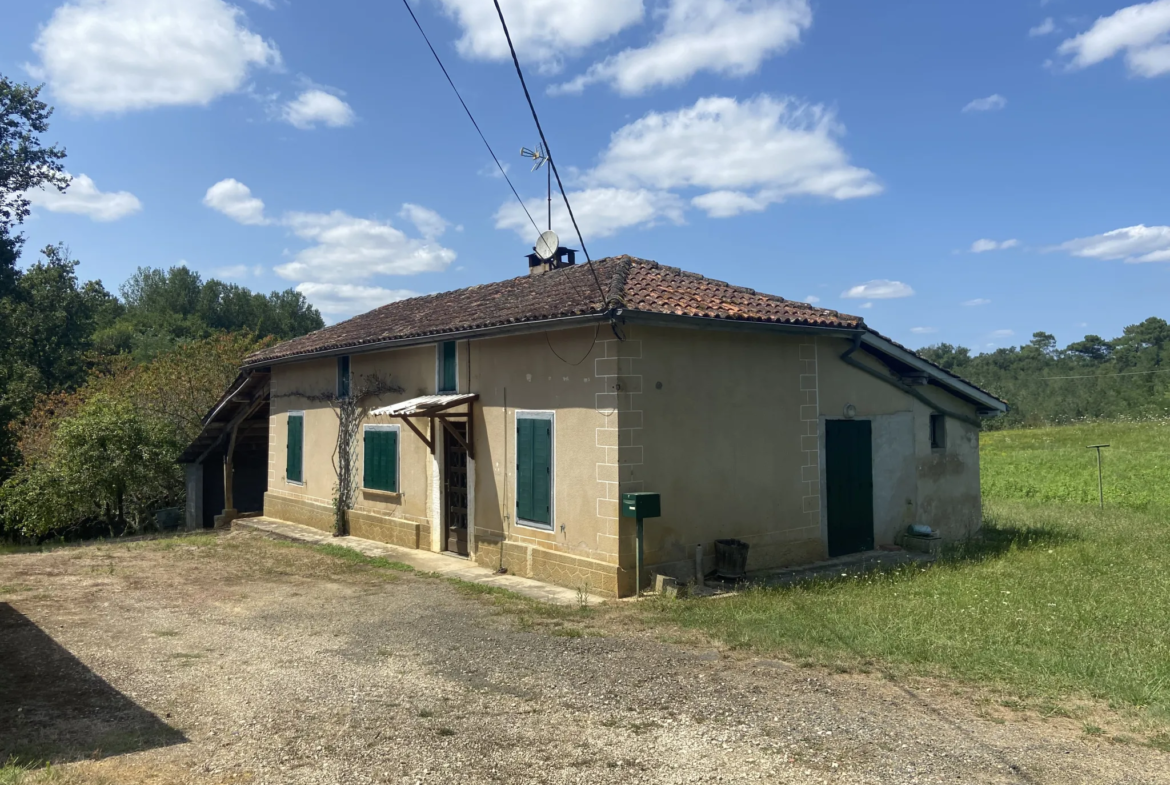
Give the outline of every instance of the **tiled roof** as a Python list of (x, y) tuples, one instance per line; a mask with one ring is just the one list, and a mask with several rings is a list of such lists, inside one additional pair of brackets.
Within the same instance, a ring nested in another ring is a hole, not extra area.
[[(284, 359), (391, 341), (599, 313), (614, 307), (644, 313), (852, 329), (864, 327), (863, 319), (735, 286), (651, 261), (621, 255), (594, 262), (598, 282), (587, 265), (577, 265), (535, 275), (394, 302), (348, 320), (254, 353), (244, 360), (248, 366)], [(606, 292), (603, 303), (597, 281)]]

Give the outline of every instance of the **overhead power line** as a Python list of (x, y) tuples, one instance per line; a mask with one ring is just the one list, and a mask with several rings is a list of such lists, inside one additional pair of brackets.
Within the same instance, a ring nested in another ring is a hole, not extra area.
[(572, 209), (564, 187), (549, 144), (542, 128), (537, 112), (526, 84), (513, 42), (498, 0), (493, 0), (498, 15), (509, 47), (512, 59), (547, 157), (548, 163), (551, 168), (586, 259), (588, 265), (601, 296), (601, 306), (603, 310), (607, 303), (606, 295), (598, 277)]
[(1151, 374), (1170, 373), (1170, 369), (1161, 369), (1157, 370), (1121, 372), (1106, 374), (1097, 374), (1062, 376), (1038, 377), (1043, 380), (1061, 380), (1076, 379), (1099, 378), (1109, 378), (1123, 376), (1148, 375)]
[(403, 3), (459, 101), (505, 180), (539, 236), (541, 231), (529, 211), (525, 203), (518, 193), (499, 160), (453, 81), (407, 0), (403, 0)]

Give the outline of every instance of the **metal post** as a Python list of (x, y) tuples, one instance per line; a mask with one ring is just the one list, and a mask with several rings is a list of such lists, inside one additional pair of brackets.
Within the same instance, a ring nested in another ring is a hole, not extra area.
[(1101, 448), (1107, 448), (1111, 445), (1106, 444), (1102, 445), (1092, 445), (1087, 448), (1096, 450), (1098, 473), (1099, 499), (1100, 510), (1104, 508), (1103, 489), (1102, 455)]
[(636, 596), (640, 598), (641, 592), (641, 575), (643, 571), (644, 563), (644, 542), (643, 538), (644, 534), (643, 519), (639, 517), (636, 520)]

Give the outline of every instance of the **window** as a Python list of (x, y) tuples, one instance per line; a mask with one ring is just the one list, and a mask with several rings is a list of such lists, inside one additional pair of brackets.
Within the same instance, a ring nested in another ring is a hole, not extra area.
[(441, 343), (438, 348), (438, 367), (437, 372), (438, 380), (437, 391), (441, 393), (457, 392), (457, 344), (453, 341)]
[(399, 492), (399, 425), (367, 425), (364, 430), (363, 488), (394, 493)]
[(942, 414), (930, 414), (930, 437), (932, 449), (944, 449), (946, 446), (946, 417)]
[(517, 412), (517, 459), (516, 486), (516, 516), (519, 523), (549, 530), (553, 530), (553, 432), (554, 418), (552, 412)]
[(300, 484), (304, 482), (303, 476), (304, 416), (304, 412), (296, 411), (289, 411), (287, 422), (286, 478), (287, 482)]
[(350, 356), (342, 356), (337, 358), (337, 398), (344, 399), (349, 397), (351, 392), (351, 379)]

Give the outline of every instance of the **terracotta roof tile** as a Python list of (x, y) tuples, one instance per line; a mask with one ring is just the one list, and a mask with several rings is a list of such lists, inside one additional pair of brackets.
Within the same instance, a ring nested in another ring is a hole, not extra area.
[[(596, 282), (587, 265), (577, 265), (534, 276), (528, 276), (394, 302), (348, 320), (252, 354), (244, 362), (253, 367), (267, 362), (395, 340), (436, 336), (456, 332), (592, 314), (619, 307), (632, 311), (746, 321), (854, 329), (864, 326), (863, 319), (725, 283), (651, 261), (624, 256), (595, 261)], [(597, 282), (607, 292), (604, 303)]]

